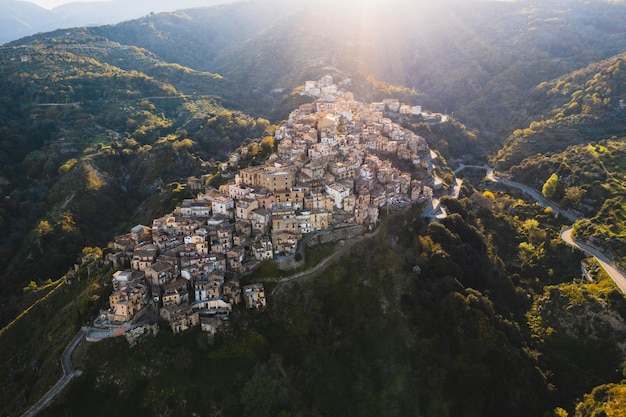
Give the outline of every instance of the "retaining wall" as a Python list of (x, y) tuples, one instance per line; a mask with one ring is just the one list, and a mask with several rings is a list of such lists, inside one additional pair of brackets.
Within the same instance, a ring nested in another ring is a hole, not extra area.
[(275, 261), (279, 270), (293, 270), (305, 265), (305, 255), (304, 247), (309, 248), (317, 245), (336, 242), (343, 240), (347, 240), (355, 238), (363, 234), (366, 230), (365, 226), (357, 225), (350, 225), (348, 226), (339, 227), (318, 232), (304, 238), (299, 246), (298, 251), (301, 255), (299, 261), (296, 261), (296, 255), (285, 257)]

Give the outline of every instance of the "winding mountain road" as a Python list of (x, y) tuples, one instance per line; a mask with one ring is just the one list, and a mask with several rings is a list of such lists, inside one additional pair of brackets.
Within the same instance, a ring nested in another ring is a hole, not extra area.
[(609, 258), (597, 249), (591, 246), (585, 244), (574, 239), (572, 233), (573, 229), (570, 227), (563, 230), (560, 235), (561, 239), (568, 244), (596, 258), (596, 259), (603, 268), (609, 275), (624, 294), (626, 294), (626, 274), (617, 267), (615, 265)]
[[(625, 296), (626, 294), (626, 274), (615, 266), (615, 264), (604, 254), (595, 248), (575, 240), (572, 235), (573, 229), (570, 227), (561, 232), (560, 237), (564, 242), (594, 257), (609, 275)], [(489, 168), (487, 178), (492, 181), (499, 182), (507, 186), (518, 188), (535, 199), (539, 204), (545, 207), (550, 207), (554, 212), (559, 214), (573, 222), (580, 220), (582, 216), (560, 209), (555, 203), (547, 199), (535, 190), (523, 184), (503, 179), (496, 178), (493, 172), (493, 168)]]
[(42, 410), (49, 405), (52, 400), (65, 388), (76, 374), (71, 361), (71, 357), (75, 349), (78, 345), (85, 335), (85, 334), (81, 329), (74, 337), (64, 350), (62, 355), (61, 362), (63, 372), (63, 376), (57, 382), (43, 397), (20, 417), (32, 417), (38, 414)]
[(461, 164), (458, 168), (454, 170), (455, 174), (466, 168), (479, 169), (484, 169), (486, 172), (486, 177), (489, 181), (503, 184), (503, 185), (519, 189), (520, 190), (534, 199), (543, 207), (550, 207), (554, 213), (561, 215), (569, 220), (573, 222), (579, 220), (583, 217), (581, 216), (562, 209), (555, 203), (545, 198), (541, 193), (534, 189), (521, 183), (511, 181), (505, 178), (497, 177), (496, 176), (493, 168), (485, 165), (481, 166), (475, 165), (465, 165)]
[[(560, 234), (560, 238), (566, 243), (594, 257), (608, 274), (620, 289), (626, 296), (626, 273), (618, 268), (606, 255), (596, 248), (575, 240), (572, 235), (573, 229), (570, 227), (563, 230)], [(454, 172), (455, 174), (466, 168), (483, 169), (487, 171), (486, 177), (489, 181), (501, 183), (505, 185), (519, 189), (532, 197), (541, 205), (545, 207), (551, 207), (554, 212), (563, 216), (573, 222), (582, 218), (582, 216), (560, 209), (555, 203), (547, 199), (537, 191), (523, 184), (508, 180), (496, 177), (493, 168), (488, 166), (460, 165)]]

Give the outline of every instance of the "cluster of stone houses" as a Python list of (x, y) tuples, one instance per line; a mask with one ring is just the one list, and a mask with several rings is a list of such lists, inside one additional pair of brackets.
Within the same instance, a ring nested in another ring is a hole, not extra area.
[[(169, 322), (173, 332), (178, 333), (199, 324), (205, 332), (214, 333), (231, 312), (233, 307), (243, 299), (247, 307), (256, 309), (265, 307), (265, 297), (262, 284), (240, 287), (237, 279), (226, 280), (227, 258), (223, 250), (212, 252), (209, 236), (228, 242), (232, 248), (231, 227), (219, 227), (209, 224), (208, 218), (180, 215), (183, 205), (167, 216), (154, 220), (152, 227), (137, 225), (129, 234), (117, 236), (110, 246), (114, 251), (107, 256), (113, 264), (129, 263), (130, 269), (118, 271), (112, 276), (113, 292), (109, 298), (110, 309), (100, 312), (111, 323), (126, 323), (132, 321), (143, 308), (150, 304), (158, 306), (160, 317)], [(242, 295), (252, 293), (257, 296), (253, 299)], [(244, 259), (242, 252), (240, 262)]]
[[(349, 86), (351, 82), (351, 79), (346, 79), (337, 85), (334, 82), (334, 78), (330, 75), (325, 75), (317, 81), (306, 81), (303, 90), (301, 91), (301, 95), (314, 97), (317, 98), (326, 98), (330, 96), (336, 95), (341, 93), (341, 88)], [(415, 106), (403, 103), (396, 99), (386, 99), (381, 103), (372, 104), (392, 113), (397, 113), (405, 115), (422, 115), (422, 106)]]
[[(405, 129), (385, 116), (385, 112), (409, 112), (408, 107), (393, 99), (367, 105), (355, 100), (352, 94), (341, 90), (341, 86), (348, 83), (333, 84), (333, 76), (327, 75), (316, 81), (307, 81), (303, 92), (318, 98), (314, 103), (303, 105), (291, 113), (286, 124), (277, 130), (274, 137), (278, 143), (277, 152), (268, 162), (278, 166), (289, 167), (296, 172), (296, 189), (303, 191), (306, 201), (329, 199), (324, 207), (330, 211), (329, 205), (342, 220), (367, 225), (377, 224), (380, 207), (432, 197), (433, 190), (441, 186), (429, 172), (432, 168), (431, 152), (424, 138)], [(419, 178), (415, 178), (415, 173), (403, 172), (392, 164), (391, 158), (412, 162), (413, 168), (424, 167), (424, 174)], [(417, 106), (409, 111), (421, 111), (421, 107)]]
[[(351, 93), (344, 92), (334, 84), (330, 75), (315, 83), (321, 95), (314, 103), (302, 105), (290, 114), (289, 120), (274, 133), (277, 148), (264, 165), (245, 167), (237, 171), (232, 180), (217, 189), (207, 187), (197, 178), (189, 178), (190, 187), (199, 191), (196, 198), (183, 201), (174, 211), (153, 221), (151, 226), (137, 226), (128, 234), (116, 237), (110, 246), (113, 251), (107, 255), (114, 264), (128, 263), (131, 268), (113, 275), (114, 293), (109, 297), (110, 309), (102, 313), (114, 322), (129, 322), (146, 304), (158, 304), (161, 317), (169, 322), (175, 333), (200, 324), (205, 331), (214, 332), (221, 318), (227, 317), (233, 306), (243, 299), (248, 308), (264, 308), (266, 301), (262, 283), (239, 288), (238, 276), (255, 268), (262, 261), (285, 255), (294, 255), (304, 235), (329, 228), (340, 223), (355, 223), (367, 226), (376, 225), (381, 207), (432, 197), (435, 181), (430, 172), (432, 165), (430, 150), (424, 138), (406, 130), (385, 116), (385, 111), (401, 105), (394, 100), (368, 105), (355, 101)], [(413, 173), (401, 171), (390, 159), (407, 162)], [(231, 165), (238, 158), (230, 158)]]

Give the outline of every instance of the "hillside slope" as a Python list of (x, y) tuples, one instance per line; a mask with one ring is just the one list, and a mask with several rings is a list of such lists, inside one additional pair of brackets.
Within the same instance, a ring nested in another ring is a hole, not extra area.
[[(5, 237), (0, 242), (2, 297), (16, 295), (24, 284), (31, 280), (42, 282), (66, 272), (83, 246), (104, 245), (116, 231), (144, 218), (134, 214), (142, 201), (169, 183), (212, 169), (211, 160), (225, 157), (245, 140), (262, 137), (270, 123), (223, 107), (224, 102), (216, 95), (228, 89), (219, 76), (157, 61), (149, 52), (135, 47), (126, 47), (91, 35), (81, 28), (68, 31), (59, 31), (23, 40), (18, 44), (0, 48), (2, 58), (0, 88), (5, 93), (0, 99), (0, 187), (6, 196), (0, 204), (0, 228)], [(14, 314), (3, 309), (3, 321)]]
[(623, 22), (626, 17), (626, 7), (623, 3), (587, 2), (447, 2), (425, 5), (402, 1), (375, 3), (355, 9), (348, 4), (313, 7), (297, 2), (268, 1), (253, 4), (235, 4), (212, 9), (151, 16), (114, 26), (94, 29), (95, 33), (126, 45), (135, 45), (151, 51), (163, 60), (180, 63), (195, 69), (220, 74), (252, 94), (250, 109), (258, 102), (271, 107), (282, 95), (271, 96), (276, 89), (292, 89), (307, 79), (316, 79), (329, 69), (347, 74), (371, 74), (392, 84), (413, 88), (426, 94), (426, 100), (418, 103), (438, 111), (453, 112), (462, 123), (479, 130), (486, 150), (492, 151), (515, 129), (524, 127), (552, 108), (533, 99), (536, 86), (620, 53), (626, 49), (626, 39), (623, 35)]
[(620, 54), (537, 86), (532, 99), (529, 103), (529, 107), (550, 107), (541, 114), (541, 120), (534, 120), (527, 128), (515, 130), (499, 152), (495, 159), (501, 169), (506, 169), (518, 164), (524, 159), (533, 155), (561, 151), (569, 146), (586, 143), (622, 134), (626, 128), (626, 106), (623, 101), (626, 96), (626, 55)]

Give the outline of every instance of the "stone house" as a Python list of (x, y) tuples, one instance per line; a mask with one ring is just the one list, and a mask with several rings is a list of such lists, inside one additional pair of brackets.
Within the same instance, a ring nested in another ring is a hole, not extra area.
[(252, 229), (255, 233), (260, 234), (265, 234), (268, 232), (271, 225), (271, 212), (268, 210), (262, 208), (258, 208), (251, 213), (251, 221)]
[(252, 247), (252, 251), (255, 259), (260, 261), (269, 259), (273, 259), (273, 246), (271, 240), (263, 236), (259, 241), (254, 243)]
[(228, 267), (234, 272), (238, 273), (242, 272), (242, 265), (244, 261), (245, 257), (245, 251), (243, 247), (239, 246), (235, 246), (229, 250), (226, 254), (227, 261), (228, 263)]
[(247, 308), (252, 309), (263, 309), (266, 305), (266, 301), (263, 284), (260, 283), (249, 285), (244, 287), (242, 292), (245, 303)]
[(161, 308), (159, 311), (161, 318), (169, 322), (173, 333), (177, 334), (189, 329), (199, 324), (199, 316), (198, 312), (192, 310), (190, 306), (186, 305), (173, 305)]
[(249, 199), (245, 199), (237, 200), (235, 205), (236, 211), (236, 218), (245, 220), (249, 221), (251, 218), (251, 213), (255, 210), (259, 208), (258, 201), (253, 199)]
[(114, 292), (109, 297), (109, 302), (110, 308), (107, 315), (109, 320), (115, 322), (127, 322), (131, 320), (139, 310), (141, 310), (148, 300), (148, 290), (146, 286), (138, 282), (136, 282), (130, 284), (130, 285)]
[(148, 267), (145, 271), (146, 280), (153, 286), (161, 286), (166, 284), (172, 281), (177, 275), (177, 268), (166, 262), (158, 261)]
[(135, 270), (144, 271), (155, 262), (155, 260), (158, 254), (158, 249), (156, 245), (152, 244), (153, 245), (145, 245), (136, 249), (133, 253), (133, 256), (131, 260), (131, 268)]
[(272, 244), (274, 249), (274, 253), (277, 254), (281, 253), (288, 254), (295, 254), (299, 240), (299, 234), (294, 232), (286, 231), (281, 231), (277, 232), (272, 232)]
[(241, 289), (238, 281), (232, 280), (223, 284), (222, 289), (223, 297), (228, 303), (237, 305), (241, 300)]
[(163, 292), (162, 296), (163, 306), (165, 307), (173, 305), (188, 304), (189, 302), (189, 294), (188, 289), (187, 282), (184, 278), (180, 278), (176, 280), (163, 286)]
[(194, 296), (195, 301), (204, 301), (220, 297), (221, 293), (222, 278), (218, 276), (211, 275), (209, 276), (202, 276), (194, 282)]

